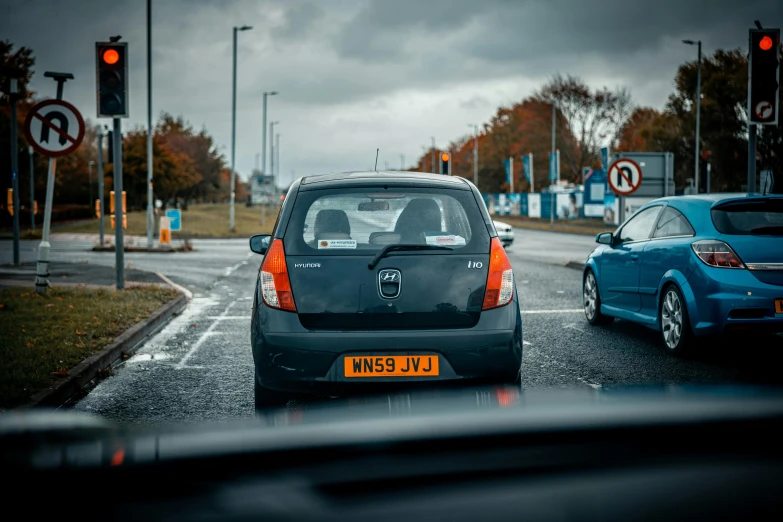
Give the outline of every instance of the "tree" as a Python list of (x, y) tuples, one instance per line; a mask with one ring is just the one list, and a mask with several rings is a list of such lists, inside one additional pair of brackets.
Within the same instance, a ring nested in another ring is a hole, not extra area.
[[(555, 103), (561, 115), (558, 119), (557, 132), (559, 146), (561, 153), (561, 174), (575, 181), (581, 178), (582, 167), (598, 165), (600, 161), (600, 148), (608, 141), (615, 141), (622, 126), (632, 109), (631, 97), (627, 89), (621, 88), (611, 91), (605, 87), (593, 90), (579, 78), (568, 75), (564, 77), (558, 73), (536, 95), (536, 100), (550, 104)], [(573, 140), (559, 138), (566, 134), (573, 136)]]

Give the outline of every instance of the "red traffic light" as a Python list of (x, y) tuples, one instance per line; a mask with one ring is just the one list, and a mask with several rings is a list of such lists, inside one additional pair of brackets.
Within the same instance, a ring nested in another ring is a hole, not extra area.
[(118, 62), (119, 58), (119, 53), (114, 49), (107, 49), (102, 55), (103, 60), (108, 64), (112, 65)]
[(773, 45), (773, 39), (768, 36), (763, 36), (760, 41), (759, 44), (760, 49), (766, 51), (771, 49)]

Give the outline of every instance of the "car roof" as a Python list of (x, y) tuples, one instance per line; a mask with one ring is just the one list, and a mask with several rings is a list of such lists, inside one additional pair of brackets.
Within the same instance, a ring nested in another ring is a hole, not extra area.
[(690, 205), (711, 207), (724, 202), (733, 200), (754, 199), (776, 197), (782, 196), (773, 194), (767, 195), (740, 193), (715, 193), (713, 194), (699, 194), (676, 196), (671, 196), (657, 199), (648, 203), (651, 204), (664, 201), (670, 203), (675, 203), (675, 206), (688, 206)]
[(300, 186), (300, 190), (315, 190), (328, 188), (355, 187), (381, 185), (416, 186), (447, 188), (465, 190), (470, 190), (470, 185), (463, 177), (408, 171), (356, 171), (352, 172), (336, 173), (303, 177)]

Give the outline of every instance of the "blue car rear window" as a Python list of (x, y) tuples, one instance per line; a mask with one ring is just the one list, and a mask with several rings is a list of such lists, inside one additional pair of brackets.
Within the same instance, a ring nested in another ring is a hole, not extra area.
[(764, 235), (783, 236), (783, 198), (757, 198), (759, 199), (741, 200), (724, 203), (712, 209), (711, 216), (716, 229), (722, 234), (735, 235)]

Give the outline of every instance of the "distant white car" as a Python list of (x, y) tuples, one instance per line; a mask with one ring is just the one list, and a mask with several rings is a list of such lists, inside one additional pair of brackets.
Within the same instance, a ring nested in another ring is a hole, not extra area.
[(493, 220), (496, 229), (500, 240), (504, 247), (510, 246), (514, 240), (514, 236), (513, 227), (505, 223)]

